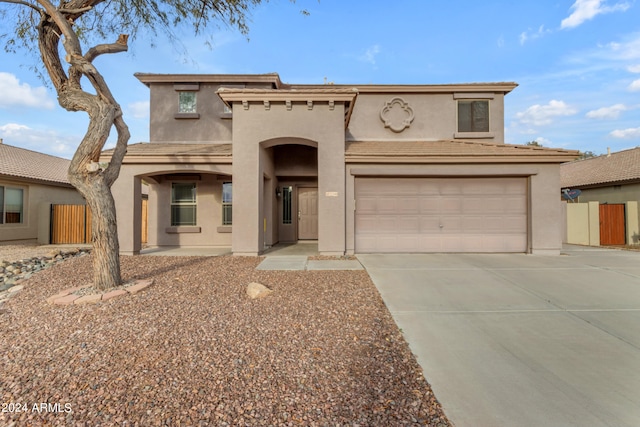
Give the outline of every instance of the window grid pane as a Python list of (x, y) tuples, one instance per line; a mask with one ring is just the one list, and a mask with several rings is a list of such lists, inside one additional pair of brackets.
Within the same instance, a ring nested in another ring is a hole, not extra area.
[(179, 113), (196, 113), (196, 92), (179, 92)]
[(194, 226), (197, 224), (196, 183), (172, 183), (171, 196), (171, 226)]
[(172, 226), (180, 226), (184, 225), (189, 226), (196, 225), (196, 206), (174, 205), (172, 208)]
[(18, 224), (23, 223), (23, 190), (14, 188), (4, 188), (4, 207), (5, 213), (4, 215), (6, 224)]
[(489, 132), (489, 105), (488, 101), (482, 100), (476, 101), (458, 101), (458, 132)]
[(4, 222), (4, 187), (2, 186), (0, 186), (0, 224), (3, 224)]
[(224, 182), (222, 190), (222, 225), (232, 225), (232, 182)]
[(282, 187), (283, 209), (283, 224), (292, 224), (292, 195), (292, 191), (290, 187)]

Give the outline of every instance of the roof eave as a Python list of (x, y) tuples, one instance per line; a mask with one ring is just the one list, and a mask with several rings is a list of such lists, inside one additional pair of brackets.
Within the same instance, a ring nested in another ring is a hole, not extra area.
[(69, 188), (74, 188), (73, 185), (68, 182), (55, 181), (35, 178), (23, 176), (12, 174), (4, 174), (0, 173), (0, 178), (12, 181), (24, 182), (36, 184), (53, 186)]
[[(232, 155), (204, 155), (200, 154), (192, 155), (186, 154), (170, 155), (164, 154), (160, 155), (148, 154), (143, 155), (126, 155), (123, 160), (123, 164), (178, 164), (185, 163), (185, 157), (188, 157), (190, 164), (205, 164), (209, 163), (226, 164), (232, 164)], [(100, 158), (101, 162), (109, 162), (112, 156), (111, 154), (102, 154)]]
[(277, 73), (259, 74), (165, 74), (143, 73), (134, 73), (135, 77), (144, 84), (149, 87), (153, 83), (230, 83), (234, 84), (245, 83), (271, 83), (275, 88), (279, 88), (283, 85)]
[(383, 155), (345, 155), (345, 163), (447, 163), (455, 163), (476, 164), (481, 163), (485, 164), (496, 163), (556, 163), (558, 164), (566, 161), (566, 156), (558, 155), (522, 156), (524, 155), (510, 156), (482, 155), (431, 155), (421, 156), (417, 155), (411, 156)]
[(391, 85), (376, 85), (372, 84), (368, 85), (355, 84), (345, 85), (342, 84), (338, 85), (289, 85), (293, 89), (319, 89), (334, 88), (338, 89), (355, 88), (361, 93), (430, 93), (479, 92), (502, 93), (507, 94), (519, 86), (514, 82), (497, 82), (495, 83), (478, 83), (456, 84), (438, 84), (434, 85), (426, 84), (422, 85), (418, 84), (408, 85), (395, 84)]

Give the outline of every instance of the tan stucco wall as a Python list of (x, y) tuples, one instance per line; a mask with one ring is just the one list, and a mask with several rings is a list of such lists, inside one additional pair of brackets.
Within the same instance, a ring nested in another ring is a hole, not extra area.
[[(592, 188), (582, 189), (582, 193), (575, 201), (583, 203), (581, 202), (597, 201), (601, 203), (624, 203), (628, 201), (635, 201), (640, 203), (640, 183), (615, 186), (609, 186), (598, 188)], [(640, 222), (640, 213), (638, 213), (637, 217)]]
[(536, 254), (560, 254), (562, 240), (561, 205), (558, 201), (559, 185), (559, 164), (503, 164), (465, 165), (461, 164), (453, 165), (436, 164), (426, 165), (387, 165), (347, 164), (346, 169), (346, 231), (347, 253), (353, 253), (355, 249), (355, 179), (359, 176), (411, 176), (434, 177), (489, 176), (493, 177), (508, 176), (522, 176), (529, 177), (528, 214), (529, 228), (529, 252)]
[[(271, 199), (277, 183), (272, 157), (267, 156), (266, 149), (283, 144), (294, 144), (317, 146), (319, 207), (318, 244), (320, 253), (333, 254), (344, 253), (344, 104), (337, 103), (332, 109), (326, 102), (316, 102), (310, 110), (306, 103), (295, 103), (290, 111), (283, 103), (272, 103), (268, 109), (258, 103), (251, 103), (247, 110), (240, 104), (234, 105), (233, 147), (234, 197), (234, 220), (244, 225), (241, 229), (235, 228), (232, 240), (233, 253), (243, 255), (257, 255), (270, 243), (265, 238), (263, 229), (265, 217), (269, 228), (274, 222), (273, 215), (277, 212), (270, 203), (265, 203), (265, 197)], [(269, 187), (265, 190), (265, 181)]]
[(589, 203), (566, 203), (566, 231), (567, 229), (566, 243), (573, 244), (599, 246), (599, 211), (597, 202), (591, 202)]
[(157, 83), (150, 86), (150, 142), (231, 142), (231, 120), (223, 112), (223, 101), (215, 94), (220, 85), (208, 83), (200, 84), (197, 93), (197, 112), (200, 118), (174, 118), (178, 112), (179, 96), (174, 84)]
[(0, 224), (0, 241), (23, 240), (32, 240), (36, 239), (41, 243), (49, 243), (49, 217), (51, 204), (85, 204), (84, 199), (75, 189), (71, 188), (48, 185), (29, 183), (13, 180), (1, 179), (0, 186), (8, 186), (24, 189), (24, 222), (21, 224)]
[[(140, 183), (142, 179), (149, 182), (148, 221), (148, 246), (230, 246), (231, 236), (227, 228), (221, 228), (222, 209), (221, 204), (222, 182), (231, 181), (231, 164), (187, 164), (183, 165), (173, 164), (125, 164), (112, 188), (115, 197), (120, 251), (124, 254), (138, 254), (141, 248), (141, 230), (140, 226), (141, 204)], [(197, 227), (201, 227), (199, 232), (176, 232), (170, 229), (170, 201), (171, 180), (165, 175), (178, 173), (199, 174), (201, 178), (197, 183)], [(236, 192), (234, 187), (234, 198)]]
[[(566, 203), (566, 224), (567, 230), (566, 243), (595, 246), (600, 246), (600, 231), (599, 208), (600, 203), (596, 201), (576, 203)], [(627, 244), (640, 244), (640, 222), (638, 219), (638, 201), (628, 201), (623, 203), (625, 204), (625, 228), (626, 234), (625, 239)]]
[[(424, 140), (453, 139), (457, 131), (457, 102), (452, 93), (434, 94), (415, 94), (395, 93), (376, 94), (366, 93), (358, 95), (351, 118), (348, 130), (347, 140), (361, 140), (359, 141), (396, 139), (405, 140)], [(400, 97), (410, 106), (414, 114), (414, 118), (409, 127), (398, 133), (386, 128), (380, 117), (380, 113), (386, 102), (396, 97)], [(490, 132), (493, 137), (480, 139), (480, 141), (504, 143), (504, 94), (497, 93), (489, 100), (490, 120)]]
[(637, 201), (629, 201), (625, 203), (626, 221), (626, 240), (627, 244), (631, 244), (636, 245), (640, 244), (640, 212)]

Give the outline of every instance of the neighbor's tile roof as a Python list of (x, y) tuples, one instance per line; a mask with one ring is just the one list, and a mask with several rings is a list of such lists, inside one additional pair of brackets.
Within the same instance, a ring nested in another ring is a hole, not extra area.
[[(198, 144), (184, 143), (136, 143), (127, 146), (127, 156), (192, 156), (203, 155), (226, 156), (231, 156), (232, 152), (232, 144), (199, 143)], [(113, 155), (113, 149), (102, 151), (102, 155)]]
[(65, 159), (21, 148), (12, 146), (2, 143), (0, 146), (0, 175), (49, 182), (69, 184), (67, 176), (70, 160)]
[(562, 164), (560, 169), (561, 175), (561, 187), (566, 188), (588, 186), (600, 184), (640, 180), (640, 146), (636, 148), (582, 160), (578, 160), (570, 163)]
[(562, 157), (566, 160), (577, 157), (578, 151), (541, 147), (458, 140), (439, 140), (435, 141), (359, 141), (347, 143), (346, 157), (381, 157), (390, 158), (413, 157), (472, 157), (476, 156), (483, 157), (536, 157)]

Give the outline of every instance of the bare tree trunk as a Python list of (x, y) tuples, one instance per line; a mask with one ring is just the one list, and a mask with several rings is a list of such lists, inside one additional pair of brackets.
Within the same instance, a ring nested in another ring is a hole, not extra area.
[(119, 244), (117, 236), (117, 228), (115, 204), (110, 189), (101, 177), (93, 177), (78, 185), (74, 184), (79, 191), (83, 194), (92, 213), (93, 277), (93, 286), (100, 290), (104, 290), (121, 285), (121, 277), (119, 251)]
[[(127, 51), (127, 35), (121, 35), (115, 43), (96, 45), (83, 54), (77, 35), (72, 30), (74, 13), (63, 14), (47, 0), (38, 0), (47, 13), (42, 12), (39, 28), (39, 46), (44, 64), (57, 91), (59, 104), (68, 111), (85, 111), (90, 119), (88, 129), (72, 159), (68, 174), (70, 182), (85, 198), (92, 212), (93, 273), (93, 286), (102, 291), (122, 284), (121, 276), (115, 205), (110, 188), (118, 176), (130, 134), (122, 116), (122, 111), (103, 78), (93, 64), (93, 60), (100, 55)], [(112, 126), (117, 130), (117, 142), (110, 163), (102, 169), (98, 163), (101, 152), (108, 138)], [(66, 52), (65, 60), (70, 64), (67, 74), (63, 68), (58, 48), (61, 38)], [(87, 78), (96, 93), (92, 94), (84, 90), (81, 83), (82, 76)]]
[[(115, 203), (111, 191), (111, 186), (118, 176), (123, 157), (126, 152), (126, 144), (129, 138), (128, 128), (122, 119), (119, 105), (82, 92), (71, 91), (59, 97), (60, 104), (68, 108), (79, 103), (84, 105), (83, 110), (88, 112), (90, 119), (89, 127), (72, 160), (69, 169), (69, 180), (85, 198), (92, 212), (93, 276), (93, 286), (101, 291), (121, 285), (121, 276)], [(114, 124), (118, 133), (118, 140), (111, 163), (103, 169), (97, 163), (102, 148), (108, 138), (110, 129)]]

